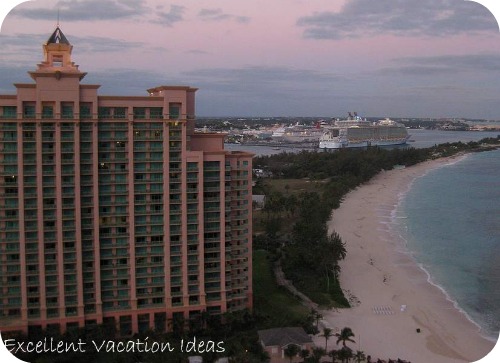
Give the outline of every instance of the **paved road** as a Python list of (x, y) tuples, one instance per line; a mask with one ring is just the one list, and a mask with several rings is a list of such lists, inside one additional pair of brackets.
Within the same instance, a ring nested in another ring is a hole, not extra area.
[(290, 281), (286, 279), (281, 266), (281, 261), (279, 260), (275, 263), (274, 271), (278, 285), (283, 286), (289, 290), (293, 295), (299, 298), (304, 305), (312, 309), (318, 310), (318, 305), (309, 299), (308, 297), (298, 290), (293, 285)]

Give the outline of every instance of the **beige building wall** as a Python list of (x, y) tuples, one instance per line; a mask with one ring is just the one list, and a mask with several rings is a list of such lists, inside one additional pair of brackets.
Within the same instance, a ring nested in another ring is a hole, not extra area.
[(81, 327), (104, 323), (114, 325), (123, 336), (148, 329), (169, 330), (173, 321), (197, 320), (203, 311), (216, 314), (252, 307), (251, 220), (251, 153), (224, 151), (223, 134), (195, 134), (195, 88), (184, 86), (162, 86), (149, 89), (144, 97), (102, 96), (98, 94), (99, 85), (80, 84), (85, 75), (71, 59), (72, 46), (58, 27), (44, 46), (44, 59), (31, 74), (33, 84), (15, 84), (16, 95), (0, 95), (0, 293), (0, 331), (52, 329), (62, 332), (71, 327)]

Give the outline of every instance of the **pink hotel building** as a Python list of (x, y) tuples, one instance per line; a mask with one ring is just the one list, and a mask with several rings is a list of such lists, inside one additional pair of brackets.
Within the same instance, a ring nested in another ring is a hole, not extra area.
[(58, 26), (44, 46), (44, 60), (30, 75), (35, 83), (15, 84), (17, 94), (0, 96), (0, 331), (24, 331), (46, 329), (64, 332), (67, 328), (112, 323), (122, 335), (153, 329), (167, 331), (171, 319), (191, 320), (203, 312), (218, 314), (252, 307), (251, 173), (252, 153), (224, 151), (223, 134), (195, 133), (195, 88), (183, 86), (162, 86), (150, 89), (147, 96), (98, 96), (99, 85), (80, 84), (85, 75), (71, 60), (72, 47)]

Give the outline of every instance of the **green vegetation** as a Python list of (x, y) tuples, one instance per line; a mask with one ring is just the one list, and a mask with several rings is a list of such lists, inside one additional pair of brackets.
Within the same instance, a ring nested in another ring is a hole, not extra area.
[[(268, 251), (271, 259), (275, 261), (280, 260), (285, 274), (293, 283), (295, 287), (321, 306), (330, 307), (348, 307), (349, 303), (344, 296), (338, 281), (340, 270), (339, 261), (345, 257), (345, 247), (340, 237), (335, 233), (328, 235), (326, 223), (330, 218), (332, 209), (338, 208), (344, 196), (351, 190), (368, 181), (382, 170), (389, 170), (397, 166), (410, 166), (423, 161), (465, 152), (490, 150), (499, 147), (500, 137), (465, 143), (460, 142), (443, 144), (425, 149), (394, 149), (370, 148), (365, 150), (345, 149), (332, 152), (320, 152), (282, 153), (277, 155), (256, 157), (254, 161), (254, 167), (269, 171), (274, 176), (269, 179), (258, 179), (255, 188), (257, 193), (266, 195), (266, 202), (263, 209), (254, 214), (254, 247)], [(259, 310), (259, 301), (254, 305)]]
[(253, 285), (255, 313), (257, 320), (257, 328), (264, 329), (275, 327), (298, 326), (302, 326), (313, 323), (309, 317), (309, 310), (304, 306), (286, 289), (277, 285), (275, 276), (272, 270), (273, 266), (268, 252), (263, 250), (256, 250), (253, 254)]

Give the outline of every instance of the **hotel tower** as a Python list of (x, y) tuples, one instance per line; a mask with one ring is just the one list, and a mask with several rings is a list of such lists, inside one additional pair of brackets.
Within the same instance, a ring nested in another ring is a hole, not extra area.
[(35, 83), (16, 83), (16, 94), (0, 96), (0, 331), (65, 331), (69, 328), (111, 323), (123, 335), (154, 329), (168, 332), (171, 320), (188, 321), (204, 313), (219, 314), (252, 307), (251, 172), (252, 153), (224, 151), (224, 134), (195, 133), (195, 88), (184, 86), (161, 86), (149, 89), (144, 96), (104, 96), (98, 94), (99, 85), (80, 83), (85, 75), (71, 59), (72, 46), (58, 26), (43, 47), (44, 59), (30, 75)]

